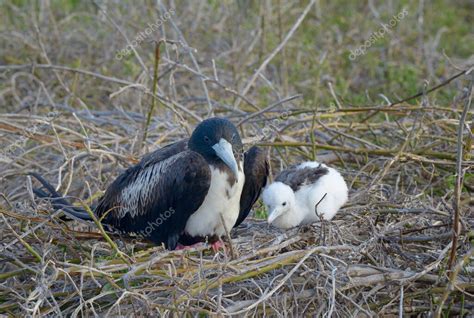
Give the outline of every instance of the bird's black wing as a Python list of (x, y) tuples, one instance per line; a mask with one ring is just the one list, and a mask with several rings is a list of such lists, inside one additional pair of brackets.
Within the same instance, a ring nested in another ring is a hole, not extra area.
[[(39, 174), (31, 171), (29, 174), (40, 182), (42, 186), (46, 191), (44, 191), (40, 188), (34, 188), (33, 191), (38, 198), (44, 198), (49, 200), (55, 210), (63, 210), (68, 215), (81, 220), (93, 221), (87, 211), (79, 207), (76, 207), (70, 203), (68, 199), (57, 192), (51, 184)], [(150, 164), (157, 163), (183, 151), (187, 150), (188, 139), (184, 139), (171, 144), (145, 155), (138, 165), (143, 168)], [(117, 178), (116, 183), (123, 183), (125, 176), (127, 176), (129, 172), (137, 170), (137, 166), (132, 166), (124, 173)], [(121, 189), (119, 187), (109, 188), (109, 196), (112, 197), (117, 194), (113, 191)], [(64, 220), (68, 220), (68, 218), (64, 218)]]
[[(33, 191), (36, 196), (40, 198), (48, 199), (55, 210), (62, 210), (69, 215), (81, 220), (93, 221), (87, 212), (87, 211), (81, 208), (73, 206), (68, 200), (67, 198), (58, 193), (52, 185), (38, 173), (32, 172), (27, 173), (32, 176), (40, 182), (42, 186), (46, 191), (44, 191), (40, 188), (33, 188)], [(61, 218), (66, 221), (69, 218)]]
[[(103, 218), (103, 222), (122, 232), (133, 233), (151, 240), (157, 244), (164, 243), (168, 249), (174, 249), (189, 217), (200, 207), (206, 196), (210, 186), (211, 176), (209, 166), (203, 157), (195, 152), (187, 150), (181, 152), (165, 147), (147, 156), (138, 164), (128, 169), (113, 182), (100, 200), (95, 212), (99, 217)], [(160, 152), (166, 152), (166, 155)]]
[(239, 216), (234, 226), (235, 227), (241, 224), (248, 215), (252, 207), (257, 200), (262, 190), (266, 184), (269, 171), (269, 165), (264, 151), (255, 146), (247, 151), (244, 155), (244, 167), (245, 181), (240, 200), (240, 209)]
[(139, 163), (144, 166), (151, 163), (152, 164), (166, 159), (174, 155), (187, 150), (188, 139), (183, 139), (181, 140), (163, 147), (145, 155), (143, 157)]
[(299, 168), (296, 166), (291, 167), (283, 171), (275, 178), (275, 182), (281, 182), (291, 187), (293, 191), (297, 191), (301, 187), (305, 185), (314, 183), (320, 178), (325, 175), (329, 172), (327, 168), (321, 165), (317, 167), (313, 168), (311, 167)]

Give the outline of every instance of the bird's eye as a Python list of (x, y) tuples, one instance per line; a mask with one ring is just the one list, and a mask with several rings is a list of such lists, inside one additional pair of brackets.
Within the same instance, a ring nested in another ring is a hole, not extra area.
[(209, 143), (210, 142), (210, 138), (207, 136), (205, 136), (204, 139), (205, 142)]
[(287, 202), (283, 202), (282, 205), (282, 206), (286, 206)]

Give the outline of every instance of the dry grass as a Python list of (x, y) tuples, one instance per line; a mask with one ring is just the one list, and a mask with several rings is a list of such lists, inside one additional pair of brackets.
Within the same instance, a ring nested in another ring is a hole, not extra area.
[[(247, 9), (245, 0), (236, 5), (214, 2), (178, 3), (175, 14), (149, 40), (169, 39), (160, 45), (159, 66), (154, 77), (155, 44), (144, 41), (130, 56), (119, 61), (113, 56), (139, 33), (167, 10), (152, 2), (142, 6), (85, 5), (74, 2), (27, 4), (21, 2), (3, 3), (0, 18), (12, 25), (1, 25), (0, 66), (0, 193), (2, 200), (0, 207), (0, 314), (15, 316), (102, 316), (243, 315), (352, 317), (414, 315), (474, 315), (473, 214), (474, 173), (472, 155), (472, 73), (466, 74), (473, 62), (461, 51), (449, 52), (450, 60), (439, 53), (448, 45), (431, 34), (429, 14), (420, 20), (423, 4), (409, 4), (409, 17), (392, 34), (378, 44), (384, 64), (372, 69), (373, 50), (349, 63), (348, 49), (362, 43), (376, 26), (366, 16), (382, 13), (376, 20), (397, 12), (397, 8), (365, 6), (342, 22), (336, 19), (341, 13), (338, 7), (316, 1), (316, 5), (267, 2)], [(62, 221), (47, 203), (34, 199), (26, 172), (38, 171), (66, 194), (90, 205), (119, 173), (146, 152), (186, 137), (200, 119), (213, 115), (226, 116), (239, 125), (246, 145), (258, 144), (268, 149), (273, 172), (299, 161), (316, 159), (339, 167), (351, 187), (350, 200), (331, 223), (322, 243), (319, 224), (283, 232), (270, 227), (262, 219), (266, 214), (259, 202), (251, 218), (231, 233), (234, 257), (224, 253), (214, 254), (204, 248), (170, 252), (135, 239), (110, 234), (113, 244), (93, 225)], [(398, 63), (417, 69), (419, 73), (385, 78), (395, 57)], [(431, 36), (421, 41), (431, 50), (420, 52), (407, 45), (403, 52), (397, 49), (399, 43), (408, 43), (424, 31)], [(309, 51), (306, 38), (314, 37), (319, 52)], [(462, 41), (464, 30), (449, 26)], [(414, 79), (414, 92), (403, 86)], [(453, 250), (453, 229), (459, 229)], [(438, 4), (447, 17), (451, 9)], [(457, 212), (461, 222), (452, 224)], [(419, 91), (419, 97), (404, 100)], [(156, 92), (152, 84), (158, 78)]]

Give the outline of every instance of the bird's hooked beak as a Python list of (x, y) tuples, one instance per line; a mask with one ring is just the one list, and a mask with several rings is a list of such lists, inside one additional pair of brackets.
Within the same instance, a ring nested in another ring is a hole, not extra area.
[(228, 166), (235, 175), (237, 178), (238, 174), (238, 166), (235, 158), (233, 154), (233, 152), (232, 145), (226, 140), (222, 138), (221, 137), (220, 141), (213, 146), (212, 147), (216, 153), (219, 158)]
[(276, 208), (271, 211), (270, 211), (268, 219), (268, 223), (270, 224), (274, 222), (277, 218), (281, 216), (283, 211), (284, 210)]

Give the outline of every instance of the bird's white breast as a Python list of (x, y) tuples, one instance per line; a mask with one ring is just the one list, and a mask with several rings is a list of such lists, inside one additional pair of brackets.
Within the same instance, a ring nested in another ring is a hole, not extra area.
[[(184, 231), (191, 236), (205, 236), (210, 235), (225, 236), (226, 230), (230, 231), (233, 227), (238, 217), (240, 209), (240, 199), (245, 180), (245, 176), (243, 172), (243, 165), (240, 163), (237, 182), (231, 185), (228, 181), (228, 176), (227, 172), (222, 171), (210, 165), (211, 175), (211, 182), (209, 190), (203, 203), (200, 207), (188, 220)], [(224, 220), (225, 228), (224, 227), (222, 220)]]

